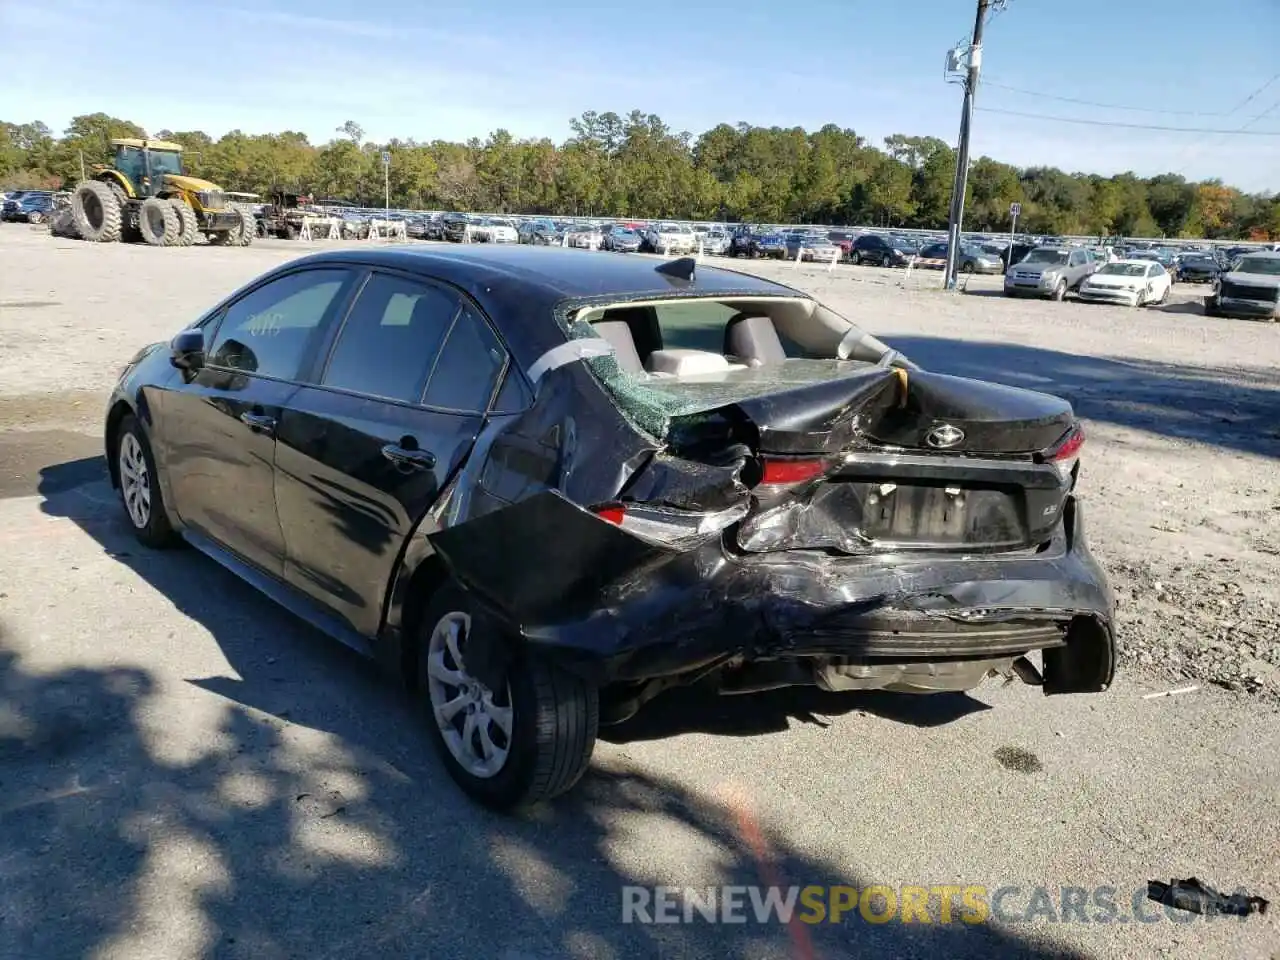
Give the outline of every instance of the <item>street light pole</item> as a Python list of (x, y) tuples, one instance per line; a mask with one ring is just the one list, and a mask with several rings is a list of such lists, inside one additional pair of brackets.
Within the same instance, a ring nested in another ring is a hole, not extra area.
[(959, 141), (949, 223), (947, 256), (944, 277), (944, 289), (950, 290), (955, 289), (958, 269), (960, 237), (963, 219), (969, 160), (970, 133), (974, 99), (981, 66), (984, 25), (991, 0), (978, 0), (976, 18), (968, 60), (968, 67), (962, 109)]

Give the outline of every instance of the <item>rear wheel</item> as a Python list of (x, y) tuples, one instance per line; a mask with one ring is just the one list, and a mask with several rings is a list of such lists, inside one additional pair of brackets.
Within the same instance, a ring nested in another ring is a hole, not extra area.
[(177, 198), (172, 198), (170, 202), (178, 219), (178, 233), (176, 241), (178, 246), (189, 246), (194, 244), (197, 234), (197, 219), (194, 209), (186, 202)]
[(77, 186), (72, 199), (72, 213), (77, 232), (84, 239), (91, 242), (116, 242), (121, 237), (122, 206), (113, 190), (107, 185), (98, 181), (86, 181)]
[(169, 522), (162, 500), (154, 458), (147, 438), (136, 418), (130, 415), (125, 417), (118, 426), (115, 451), (120, 493), (126, 516), (138, 541), (149, 547), (162, 548), (174, 545), (179, 539)]
[(466, 661), (474, 630), (495, 628), (480, 623), (468, 593), (450, 583), (436, 593), (424, 614), (419, 628), (417, 678), (433, 742), (452, 778), (474, 799), (494, 809), (509, 809), (541, 802), (569, 790), (585, 772), (594, 747), (599, 721), (598, 691), (595, 687), (524, 648), (511, 661), (504, 690), (494, 691), (468, 672)]
[(148, 244), (156, 247), (177, 245), (180, 227), (177, 213), (167, 200), (152, 197), (143, 201), (139, 214), (139, 226), (143, 239)]

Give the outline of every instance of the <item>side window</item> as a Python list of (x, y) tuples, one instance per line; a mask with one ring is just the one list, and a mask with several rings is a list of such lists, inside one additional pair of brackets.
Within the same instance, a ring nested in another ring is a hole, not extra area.
[(524, 379), (513, 365), (508, 365), (507, 371), (492, 407), (492, 412), (501, 414), (522, 412), (529, 407), (533, 399)]
[(1153, 263), (1149, 269), (1149, 275), (1152, 277), (1157, 277), (1165, 275), (1166, 271), (1162, 264), (1157, 263)]
[(426, 405), (448, 409), (482, 413), (488, 410), (499, 377), (506, 363), (506, 352), (487, 323), (468, 306), (464, 306), (453, 324), (435, 365), (425, 391), (424, 401)]
[(288, 380), (297, 378), (308, 350), (326, 318), (339, 300), (339, 293), (353, 276), (347, 269), (314, 269), (290, 274), (261, 286), (226, 308), (209, 355), (208, 363), (213, 366)]
[(437, 354), (461, 303), (451, 291), (425, 283), (375, 272), (361, 290), (333, 346), (321, 384), (415, 404), (419, 400)]

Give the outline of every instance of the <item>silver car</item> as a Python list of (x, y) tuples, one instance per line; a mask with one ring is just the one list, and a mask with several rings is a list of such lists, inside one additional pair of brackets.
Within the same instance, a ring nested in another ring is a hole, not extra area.
[(839, 247), (832, 243), (826, 234), (815, 231), (796, 231), (786, 235), (786, 257), (793, 260), (798, 256), (803, 260), (826, 262), (840, 258), (841, 252)]
[(1008, 268), (1005, 275), (1004, 290), (1006, 296), (1033, 296), (1063, 300), (1069, 290), (1078, 289), (1082, 282), (1097, 269), (1097, 262), (1089, 250), (1079, 247), (1040, 246), (1030, 251), (1024, 259)]

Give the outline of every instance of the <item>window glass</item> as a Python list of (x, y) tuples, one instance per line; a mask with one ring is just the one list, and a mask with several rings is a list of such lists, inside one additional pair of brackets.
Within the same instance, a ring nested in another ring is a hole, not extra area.
[(325, 385), (406, 402), (418, 402), (440, 347), (460, 304), (459, 297), (446, 289), (389, 275), (375, 273), (361, 290), (340, 332), (321, 381)]
[(511, 413), (522, 412), (531, 404), (532, 398), (523, 378), (514, 367), (509, 365), (501, 387), (492, 407), (493, 413)]
[(290, 274), (260, 287), (229, 306), (224, 312), (208, 361), (211, 365), (288, 380), (295, 379), (315, 335), (351, 274), (345, 269), (316, 269)]
[(486, 412), (506, 360), (506, 353), (487, 323), (469, 307), (464, 307), (453, 326), (436, 363), (426, 390), (424, 401), (429, 406), (472, 412)]
[(721, 354), (724, 348), (725, 331), (728, 321), (739, 312), (739, 308), (708, 300), (697, 300), (655, 307), (662, 338), (662, 346), (667, 349), (693, 349)]

